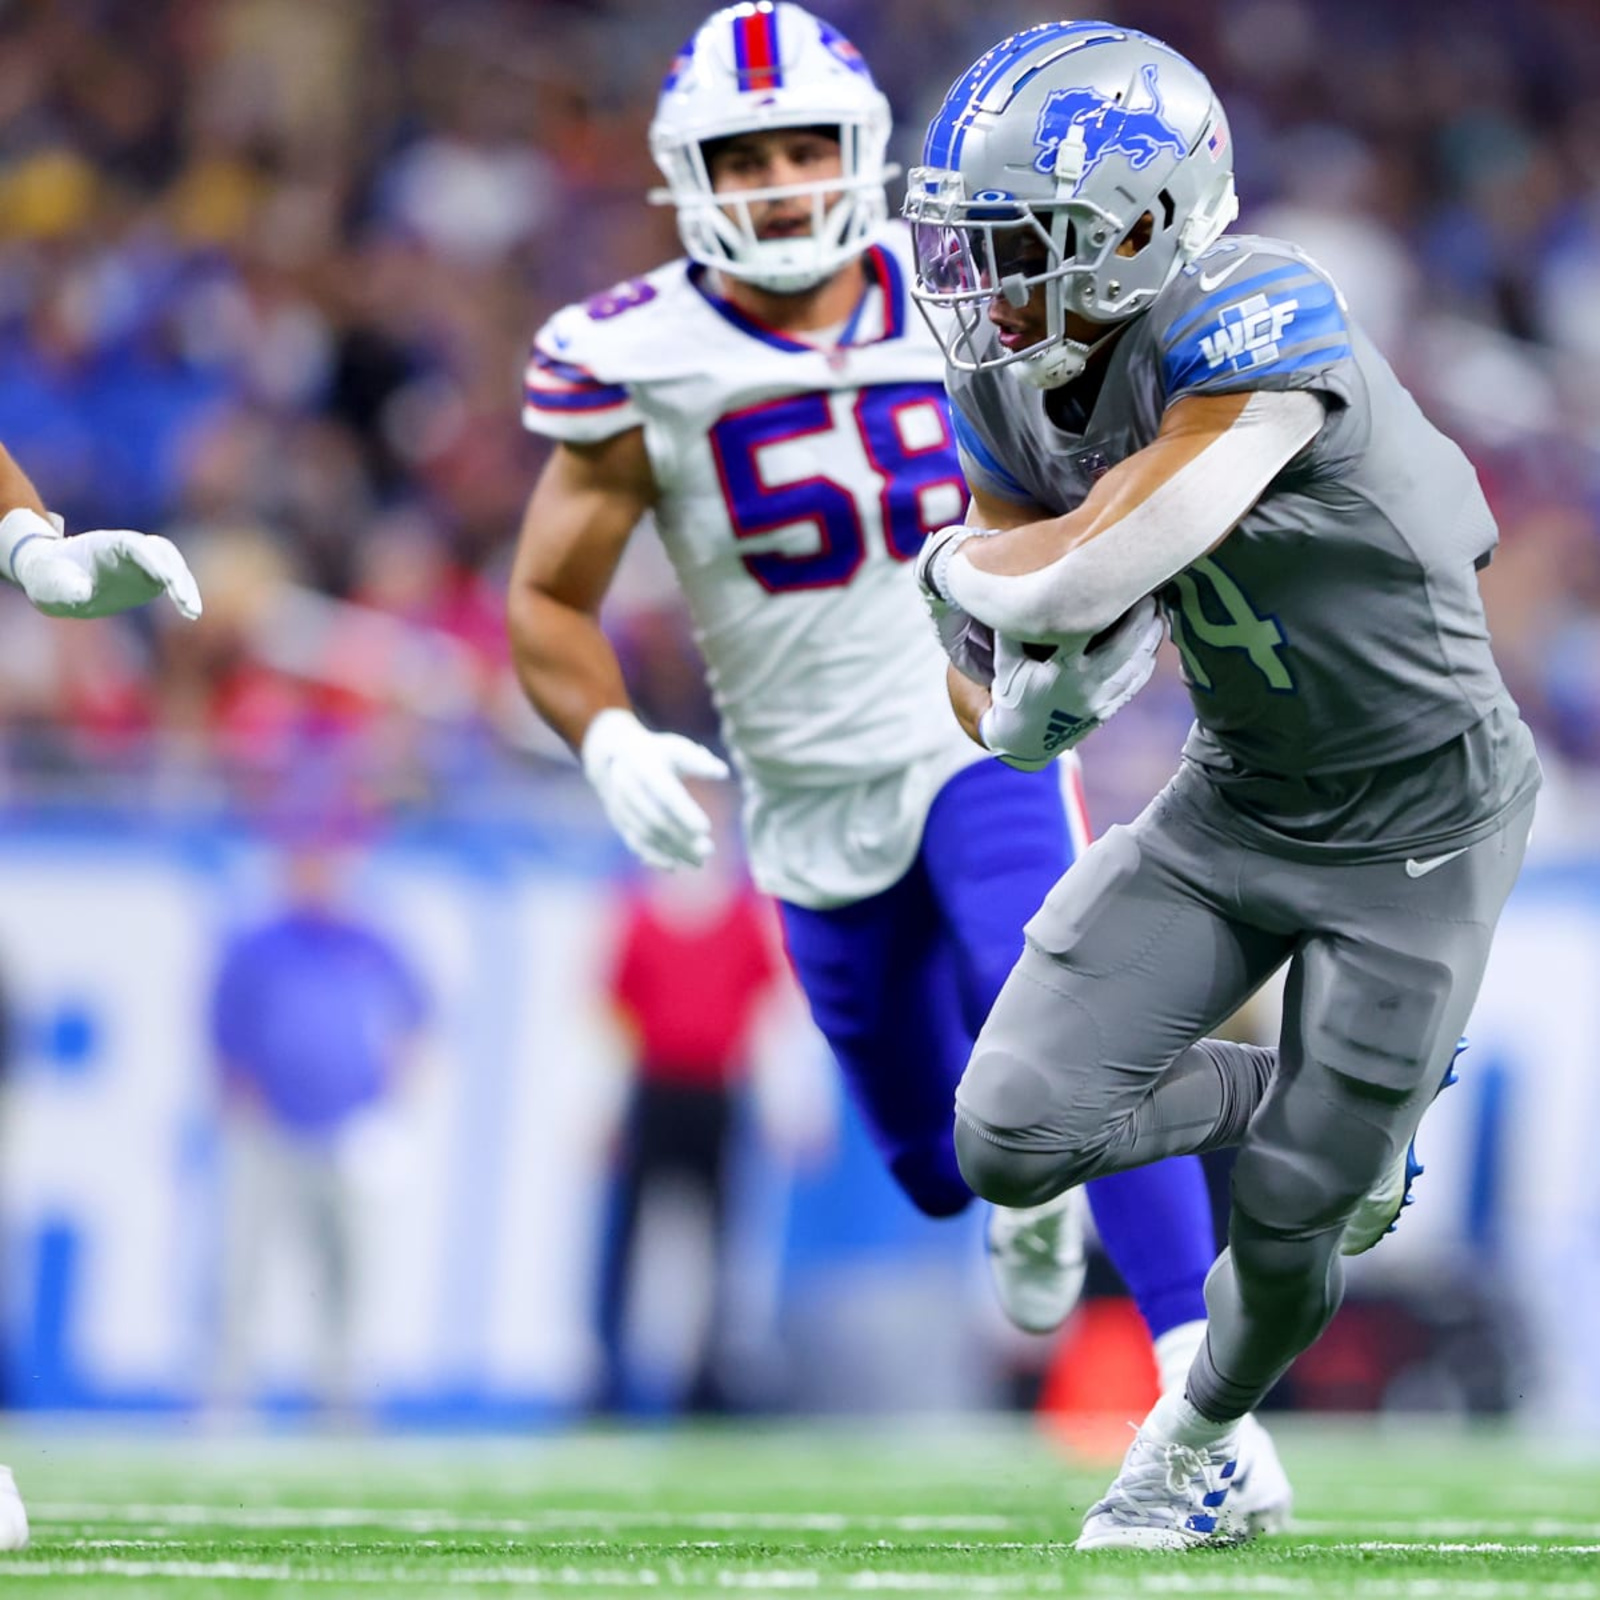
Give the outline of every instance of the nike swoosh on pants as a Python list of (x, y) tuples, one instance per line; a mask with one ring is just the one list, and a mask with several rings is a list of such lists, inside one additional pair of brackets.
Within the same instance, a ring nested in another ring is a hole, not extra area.
[(1466, 846), (1436, 857), (1426, 859), (1408, 858), (1405, 863), (1406, 874), (1413, 879), (1422, 877), (1465, 853)]

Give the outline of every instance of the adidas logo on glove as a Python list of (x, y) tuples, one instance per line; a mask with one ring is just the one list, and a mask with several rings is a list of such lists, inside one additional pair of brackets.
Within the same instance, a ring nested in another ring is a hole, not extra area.
[(1063, 711), (1057, 709), (1051, 711), (1042, 739), (1043, 749), (1053, 752), (1072, 742), (1093, 722), (1092, 718), (1076, 718)]

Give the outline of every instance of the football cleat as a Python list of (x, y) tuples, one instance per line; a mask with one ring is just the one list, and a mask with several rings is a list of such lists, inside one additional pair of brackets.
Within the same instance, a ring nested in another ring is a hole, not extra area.
[(1027, 1333), (1044, 1334), (1058, 1328), (1079, 1301), (1087, 1269), (1083, 1200), (1080, 1190), (1070, 1189), (1054, 1199), (1037, 1206), (1021, 1208), (992, 1207), (987, 1228), (987, 1248), (991, 1275), (1002, 1307), (1011, 1323)]
[[(1395, 1230), (1401, 1211), (1413, 1203), (1412, 1185), (1426, 1170), (1417, 1156), (1414, 1136), (1406, 1149), (1358, 1206), (1346, 1226), (1340, 1247), (1341, 1253), (1347, 1257), (1361, 1254), (1371, 1249), (1385, 1236)], [(1439, 1087), (1440, 1091), (1460, 1081), (1453, 1065), (1467, 1046), (1467, 1039), (1460, 1038)]]
[(1246, 1537), (1281, 1533), (1288, 1528), (1292, 1512), (1293, 1490), (1268, 1430), (1252, 1414), (1241, 1418), (1235, 1443), (1237, 1466), (1229, 1486), (1228, 1510), (1233, 1521)]
[(1087, 1511), (1077, 1550), (1132, 1549), (1172, 1551), (1241, 1543), (1250, 1535), (1235, 1519), (1228, 1505), (1231, 1484), (1237, 1475), (1237, 1437), (1209, 1448), (1171, 1442), (1154, 1433), (1150, 1419), (1139, 1429), (1107, 1494)]
[(25, 1507), (16, 1486), (11, 1469), (0, 1465), (0, 1551), (8, 1552), (24, 1550), (29, 1542), (29, 1526)]

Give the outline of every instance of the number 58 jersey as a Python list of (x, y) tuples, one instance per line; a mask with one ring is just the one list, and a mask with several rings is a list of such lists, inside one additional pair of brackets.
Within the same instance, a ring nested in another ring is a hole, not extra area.
[(823, 348), (766, 328), (717, 295), (704, 269), (681, 260), (557, 314), (538, 332), (527, 371), (523, 422), (530, 430), (572, 443), (594, 442), (642, 426), (658, 492), (656, 522), (689, 609), (727, 742), (744, 780), (752, 872), (762, 889), (806, 906), (844, 903), (885, 889), (911, 865), (932, 796), (955, 769), (983, 756), (958, 728), (947, 702), (943, 656), (915, 586), (909, 564), (929, 531), (964, 517), (967, 496), (942, 385), (943, 357), (908, 297), (909, 251), (905, 230), (893, 224), (865, 254), (867, 286), (850, 319)]

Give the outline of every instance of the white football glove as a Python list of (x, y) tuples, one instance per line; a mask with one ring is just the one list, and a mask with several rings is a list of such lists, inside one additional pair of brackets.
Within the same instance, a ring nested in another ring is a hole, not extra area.
[(12, 577), (36, 609), (49, 616), (88, 619), (100, 618), (142, 605), (166, 592), (182, 616), (192, 621), (201, 614), (202, 602), (195, 580), (178, 549), (166, 538), (128, 530), (100, 530), (64, 538), (60, 517), (46, 518), (27, 508), (16, 508), (0, 519), (0, 547)]
[(984, 744), (1006, 764), (1025, 771), (1037, 771), (1083, 739), (1129, 701), (1150, 679), (1165, 631), (1154, 600), (1147, 598), (1131, 609), (1125, 618), (1091, 650), (1058, 649), (1044, 661), (1027, 654), (1023, 646), (1002, 636), (997, 642), (995, 679), (989, 708), (982, 716), (978, 728)]
[(597, 792), (607, 817), (632, 852), (649, 866), (669, 870), (703, 865), (713, 852), (712, 821), (686, 790), (679, 776), (721, 780), (729, 776), (726, 764), (709, 750), (684, 736), (648, 730), (630, 710), (612, 707), (595, 715), (584, 737), (580, 754), (584, 773)]
[(992, 629), (972, 617), (947, 598), (942, 584), (949, 560), (970, 537), (988, 537), (994, 531), (958, 524), (941, 528), (927, 537), (913, 564), (916, 580), (947, 656), (962, 674), (985, 688), (991, 684), (995, 670), (995, 636)]

